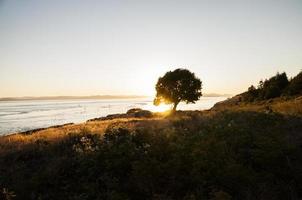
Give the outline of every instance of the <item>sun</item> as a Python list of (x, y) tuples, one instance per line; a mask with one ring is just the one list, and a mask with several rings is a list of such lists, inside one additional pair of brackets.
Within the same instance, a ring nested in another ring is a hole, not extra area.
[(161, 104), (157, 106), (153, 105), (150, 110), (153, 112), (163, 112), (171, 109), (171, 106), (166, 104)]

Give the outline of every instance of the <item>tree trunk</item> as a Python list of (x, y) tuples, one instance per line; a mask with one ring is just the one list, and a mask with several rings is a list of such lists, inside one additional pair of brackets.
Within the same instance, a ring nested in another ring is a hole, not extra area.
[(173, 114), (176, 110), (177, 106), (179, 103), (180, 102), (175, 102), (172, 109)]

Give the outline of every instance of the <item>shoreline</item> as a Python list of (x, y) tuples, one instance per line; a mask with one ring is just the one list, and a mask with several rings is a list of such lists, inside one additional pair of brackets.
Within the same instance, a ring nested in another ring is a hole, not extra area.
[(76, 123), (71, 122), (62, 124), (52, 125), (52, 126), (36, 128), (28, 130), (16, 132), (9, 133), (1, 135), (0, 134), (0, 138), (3, 137), (21, 134), (22, 135), (29, 135), (37, 132), (44, 131), (49, 129), (58, 128), (62, 128), (66, 126), (83, 124), (91, 122), (102, 121), (118, 119), (140, 118), (152, 118), (160, 115), (159, 112), (152, 112), (148, 110), (144, 110), (139, 108), (134, 108), (129, 110), (125, 113), (122, 113), (110, 114), (102, 117), (92, 118), (85, 121), (84, 122)]
[[(129, 99), (130, 104), (126, 98), (120, 102), (115, 103), (115, 100), (112, 100), (112, 108), (111, 108), (109, 102), (101, 103), (108, 100), (94, 100), (100, 103), (95, 103), (88, 103), (84, 100), (75, 101), (67, 100), (68, 104), (62, 104), (63, 106), (53, 113), (48, 114), (47, 110), (57, 110), (52, 108), (53, 107), (58, 106), (56, 100), (45, 103), (42, 101), (37, 101), (38, 106), (35, 107), (36, 101), (27, 101), (22, 102), (20, 101), (12, 101), (12, 105), (22, 106), (11, 109), (17, 114), (0, 117), (4, 126), (1, 129), (0, 136), (9, 135), (17, 133), (23, 133), (25, 134), (50, 127), (57, 126), (61, 126), (67, 123), (82, 123), (93, 120), (95, 118), (100, 118), (109, 117), (106, 115), (118, 115), (126, 113), (128, 109), (141, 107), (139, 108), (155, 112), (159, 112), (168, 109), (167, 105), (160, 108), (153, 106), (152, 102), (149, 98), (147, 103), (144, 99), (139, 99), (133, 100)], [(204, 97), (195, 104), (185, 105), (180, 105), (179, 110), (202, 110), (209, 109), (217, 102), (225, 100), (225, 97)], [(18, 110), (23, 109), (23, 104), (27, 106), (27, 102), (30, 102), (30, 106), (25, 107), (25, 115), (20, 116), (21, 118), (16, 121), (9, 121), (18, 117)], [(6, 103), (4, 103), (1, 107), (0, 111), (4, 111), (4, 115), (11, 108), (6, 108)], [(64, 112), (64, 116), (59, 116), (57, 121), (54, 114), (60, 114)], [(49, 116), (40, 119), (40, 117), (44, 112)], [(40, 112), (39, 108), (44, 109), (42, 113)], [(72, 109), (65, 111), (65, 108)], [(140, 104), (144, 101), (144, 105)], [(29, 114), (33, 112), (33, 116)], [(132, 105), (130, 107), (126, 104)], [(60, 99), (58, 103), (61, 103)], [(36, 117), (35, 119), (31, 117)]]
[[(268, 107), (277, 113), (284, 113), (284, 110), (287, 110), (289, 105), (293, 106), (297, 105), (292, 110), (291, 108), (289, 113), (293, 115), (301, 115), (299, 109), (296, 109), (298, 104), (302, 103), (302, 97), (298, 96), (291, 99), (278, 98), (268, 101), (263, 101), (252, 103), (248, 105), (244, 104), (242, 106), (238, 100), (238, 96), (232, 97), (234, 98), (223, 100), (225, 101), (220, 101), (215, 104), (209, 109), (201, 110), (197, 110), (197, 111), (201, 112), (209, 110), (213, 111), (226, 110), (230, 109), (240, 111), (259, 111), (263, 112), (268, 113)], [(57, 124), (45, 127), (41, 127), (17, 132), (13, 132), (7, 133), (0, 135), (0, 139), (2, 137), (21, 134), (22, 135), (29, 135), (37, 132), (46, 130), (54, 128), (62, 128), (66, 126), (84, 124), (90, 122), (102, 121), (118, 119), (141, 118), (149, 118), (156, 117), (160, 116), (162, 112), (153, 112), (148, 110), (144, 110), (139, 108), (131, 109), (124, 113), (117, 113), (88, 119), (82, 122), (69, 122), (61, 124)], [(177, 112), (196, 111), (194, 110), (180, 110)]]

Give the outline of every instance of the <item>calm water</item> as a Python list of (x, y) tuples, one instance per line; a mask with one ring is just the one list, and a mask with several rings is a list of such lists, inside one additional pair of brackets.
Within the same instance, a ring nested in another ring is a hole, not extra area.
[[(140, 108), (155, 111), (163, 110), (169, 108), (163, 106), (158, 108), (152, 105), (152, 99), (131, 99), (109, 100), (92, 100), (44, 100), (22, 101), (6, 101), (0, 102), (0, 135), (40, 128), (74, 122), (73, 123), (85, 122), (88, 119), (105, 116), (109, 114), (119, 113), (123, 113), (132, 108)], [(226, 97), (204, 97), (195, 104), (180, 104), (178, 109), (183, 110), (198, 110), (209, 109), (217, 102), (226, 99)]]

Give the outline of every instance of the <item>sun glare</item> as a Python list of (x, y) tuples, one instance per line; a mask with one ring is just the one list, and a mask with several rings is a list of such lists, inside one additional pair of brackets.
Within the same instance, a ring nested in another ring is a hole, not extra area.
[(151, 109), (149, 109), (153, 112), (163, 112), (168, 110), (172, 108), (171, 107), (170, 105), (163, 104), (161, 104), (157, 106), (153, 105)]

